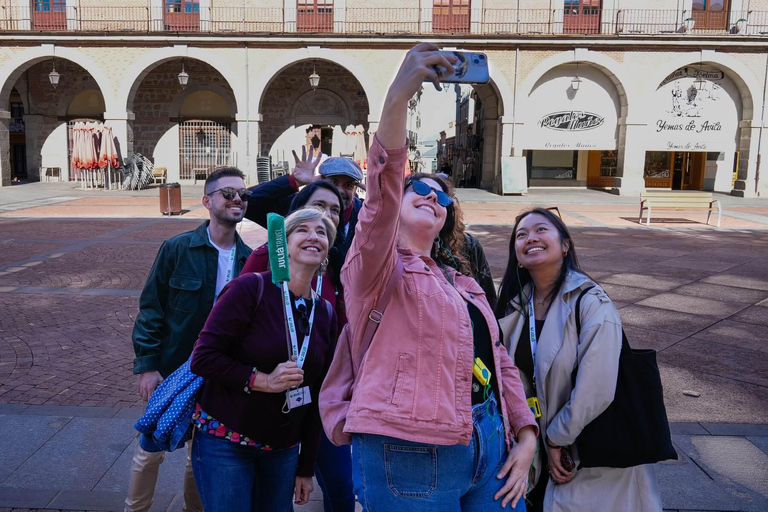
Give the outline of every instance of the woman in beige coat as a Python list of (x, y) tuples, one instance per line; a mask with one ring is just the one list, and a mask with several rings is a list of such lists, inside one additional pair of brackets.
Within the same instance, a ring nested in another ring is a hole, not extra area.
[[(520, 371), (528, 397), (536, 397), (541, 411), (539, 449), (529, 480), (529, 498), (533, 506), (528, 510), (633, 512), (662, 511), (654, 465), (637, 466), (625, 469), (611, 468), (578, 468), (579, 458), (575, 443), (582, 429), (605, 410), (612, 401), (615, 393), (622, 339), (622, 329), (618, 312), (603, 289), (579, 269), (573, 240), (563, 222), (548, 210), (534, 209), (518, 215), (511, 238), (509, 260), (501, 288), (497, 310), (507, 347)], [(583, 296), (581, 307), (581, 334), (577, 333), (574, 312), (578, 295), (591, 286), (595, 286)]]

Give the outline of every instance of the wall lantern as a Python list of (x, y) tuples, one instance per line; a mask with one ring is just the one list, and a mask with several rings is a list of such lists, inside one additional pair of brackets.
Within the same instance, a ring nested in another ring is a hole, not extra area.
[[(707, 81), (700, 75), (702, 74), (698, 74), (695, 80), (694, 81), (694, 86), (700, 91), (704, 89), (704, 85), (705, 85)], [(701, 70), (698, 72), (701, 73)]]
[(55, 89), (58, 84), (60, 80), (60, 76), (61, 76), (55, 69), (55, 62), (54, 62), (52, 67), (52, 71), (48, 74), (49, 81), (54, 89)]
[(571, 87), (574, 91), (578, 91), (580, 87), (582, 80), (579, 78), (578, 73), (578, 62), (576, 62), (576, 70), (574, 78), (571, 81)]
[(320, 78), (320, 77), (316, 72), (314, 62), (313, 63), (313, 72), (309, 77), (309, 83), (313, 90), (316, 90), (319, 84)]
[(182, 60), (182, 69), (180, 73), (179, 73), (177, 77), (180, 85), (183, 89), (187, 86), (189, 79), (189, 74), (185, 71), (184, 67), (184, 63)]

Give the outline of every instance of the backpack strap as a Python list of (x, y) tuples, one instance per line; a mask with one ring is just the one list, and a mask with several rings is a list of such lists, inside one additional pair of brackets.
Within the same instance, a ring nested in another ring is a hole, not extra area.
[(394, 290), (404, 271), (402, 262), (398, 254), (396, 263), (392, 273), (388, 281), (384, 292), (376, 304), (375, 308), (371, 310), (368, 316), (368, 321), (363, 336), (361, 346), (361, 353), (365, 354), (369, 347), (382, 319), (385, 310), (393, 294)]
[(592, 285), (583, 290), (578, 297), (576, 302), (575, 311), (575, 317), (577, 334), (581, 334), (581, 319), (580, 308), (582, 299), (585, 294), (595, 287), (595, 285)]

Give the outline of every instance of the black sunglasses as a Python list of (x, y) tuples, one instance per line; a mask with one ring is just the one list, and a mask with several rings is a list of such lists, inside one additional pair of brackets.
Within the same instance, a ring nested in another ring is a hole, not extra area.
[(239, 196), (242, 202), (248, 201), (248, 199), (251, 194), (249, 190), (244, 188), (239, 190), (234, 189), (229, 187), (219, 189), (215, 190), (206, 195), (211, 196), (217, 192), (221, 192), (222, 196), (227, 200), (234, 200), (235, 196)]
[(453, 203), (453, 199), (447, 194), (441, 190), (438, 190), (421, 181), (415, 180), (410, 182), (411, 187), (415, 193), (421, 196), (427, 196), (432, 192), (436, 193), (437, 203), (446, 208)]

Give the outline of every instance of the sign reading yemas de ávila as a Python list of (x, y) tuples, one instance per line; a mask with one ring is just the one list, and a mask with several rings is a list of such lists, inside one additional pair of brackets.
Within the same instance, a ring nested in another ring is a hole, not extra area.
[(581, 111), (562, 111), (545, 115), (540, 120), (538, 124), (543, 128), (554, 130), (571, 132), (591, 130), (600, 126), (604, 123), (604, 117), (593, 113)]

